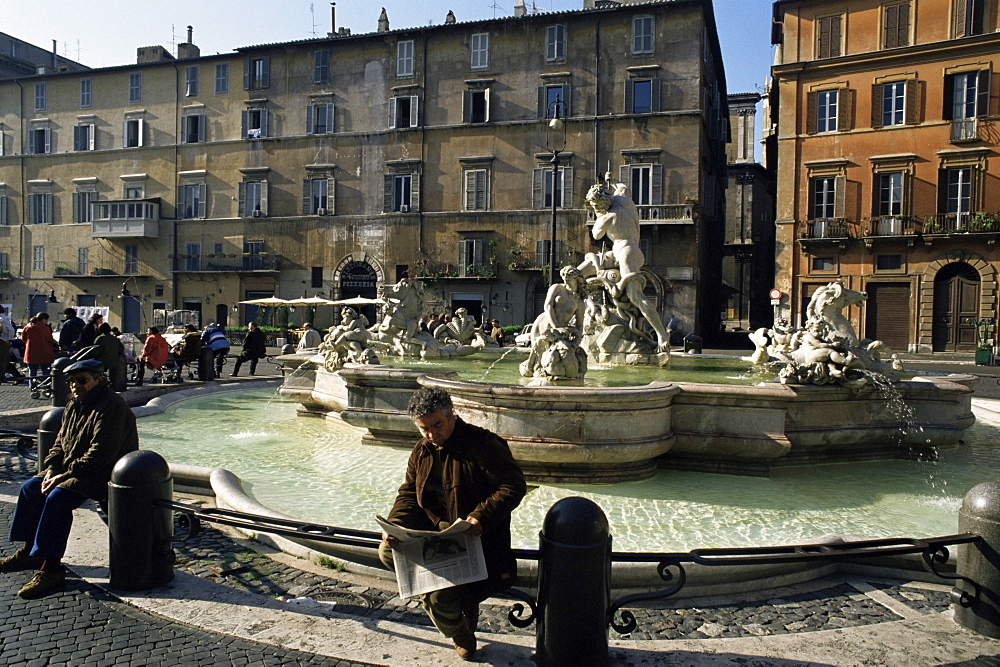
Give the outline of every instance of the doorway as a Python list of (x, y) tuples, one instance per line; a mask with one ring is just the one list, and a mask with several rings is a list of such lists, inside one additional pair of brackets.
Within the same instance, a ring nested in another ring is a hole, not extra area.
[(980, 277), (976, 269), (964, 262), (955, 262), (944, 267), (935, 275), (934, 286), (932, 348), (935, 352), (967, 351), (972, 353), (976, 348), (976, 328), (967, 321), (979, 317), (980, 303)]
[(907, 351), (909, 344), (910, 318), (910, 283), (867, 283), (866, 288), (868, 298), (865, 304), (865, 337), (874, 340), (880, 340), (896, 352)]

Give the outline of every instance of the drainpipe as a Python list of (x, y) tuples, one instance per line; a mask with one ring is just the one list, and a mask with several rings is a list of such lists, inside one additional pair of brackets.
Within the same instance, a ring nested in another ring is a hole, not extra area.
[[(423, 236), (425, 219), (424, 220), (423, 204), (418, 209), (418, 255), (424, 254), (424, 240)], [(424, 101), (426, 101), (427, 67), (427, 35), (425, 30), (423, 36), (422, 80), (421, 83), (425, 92)], [(426, 122), (420, 122), (421, 142), (421, 167), (426, 163)], [(421, 178), (422, 187), (425, 179)], [(426, 114), (426, 105), (424, 113)]]
[(26, 133), (27, 121), (25, 112), (24, 90), (20, 80), (14, 80), (19, 89), (20, 133), (19, 168), (21, 193), (20, 220), (19, 231), (18, 264), (22, 281), (25, 277), (25, 262), (26, 258), (25, 245), (27, 204), (25, 155), (23, 150)]
[(176, 208), (176, 199), (179, 182), (178, 168), (179, 164), (179, 148), (178, 141), (180, 137), (180, 105), (179, 92), (180, 78), (179, 67), (175, 64), (175, 125), (174, 158), (174, 182), (173, 192), (175, 199), (175, 213), (172, 223), (172, 247), (170, 265), (168, 269), (171, 283), (172, 300), (171, 309), (177, 309), (179, 304), (178, 299), (179, 290), (177, 274), (174, 270), (174, 263), (177, 259), (178, 251), (178, 224)]
[(595, 16), (595, 66), (594, 70), (597, 81), (594, 97), (595, 102), (594, 117), (594, 128), (593, 163), (596, 175), (598, 180), (602, 180), (602, 174), (598, 173), (600, 142), (600, 120), (601, 113), (600, 58), (601, 38), (600, 27), (600, 18)]

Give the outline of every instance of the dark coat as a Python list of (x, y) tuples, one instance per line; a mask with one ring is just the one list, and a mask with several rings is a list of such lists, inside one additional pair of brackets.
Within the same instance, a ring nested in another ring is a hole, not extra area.
[(100, 347), (100, 354), (97, 358), (104, 363), (105, 367), (110, 371), (117, 368), (121, 365), (124, 353), (124, 346), (118, 338), (110, 333), (102, 333), (95, 339), (94, 344)]
[(59, 487), (85, 495), (96, 500), (107, 498), (107, 486), (115, 463), (124, 455), (139, 448), (135, 416), (125, 401), (104, 382), (81, 400), (71, 400), (65, 410), (60, 430), (41, 467), (43, 471), (51, 469), (55, 474), (70, 473), (70, 478), (62, 482)]
[(527, 492), (524, 477), (505, 440), (485, 429), (469, 424), (457, 418), (454, 432), (441, 448), (422, 438), (411, 452), (404, 480), (388, 518), (390, 522), (416, 529), (437, 529), (440, 521), (451, 523), (458, 518), (475, 517), (483, 527), (482, 542), (489, 578), (480, 594), (482, 599), (508, 586), (510, 581), (504, 582), (504, 575), (513, 576), (517, 564), (511, 552), (511, 514)]
[(80, 317), (75, 316), (66, 319), (59, 331), (59, 344), (62, 349), (67, 352), (75, 351), (79, 349), (76, 344), (86, 324)]
[(266, 338), (264, 332), (258, 329), (252, 331), (248, 331), (243, 343), (243, 349), (241, 354), (241, 358), (248, 359), (260, 359), (266, 357)]

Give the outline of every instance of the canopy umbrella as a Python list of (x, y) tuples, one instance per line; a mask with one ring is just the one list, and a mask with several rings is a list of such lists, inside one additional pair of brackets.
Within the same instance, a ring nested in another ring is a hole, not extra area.
[(272, 307), (284, 305), (288, 305), (290, 302), (273, 296), (264, 298), (248, 300), (239, 302), (240, 304), (264, 306), (268, 306)]
[(334, 305), (336, 302), (316, 296), (312, 297), (294, 299), (286, 301), (287, 305), (305, 306)]
[(337, 300), (332, 302), (333, 304), (338, 305), (360, 306), (365, 305), (377, 305), (386, 304), (385, 300), (376, 298), (368, 298), (357, 296), (352, 298)]

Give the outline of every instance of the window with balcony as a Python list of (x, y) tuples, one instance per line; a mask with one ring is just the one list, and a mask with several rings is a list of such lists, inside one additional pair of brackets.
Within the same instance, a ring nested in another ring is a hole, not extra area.
[(201, 271), (201, 243), (195, 242), (190, 242), (185, 244), (184, 271)]
[(244, 60), (244, 90), (252, 90), (265, 89), (269, 87), (270, 79), (270, 56), (262, 56), (260, 57), (249, 57)]
[(204, 113), (187, 113), (181, 117), (181, 130), (183, 143), (203, 143), (206, 139), (206, 117)]
[(816, 57), (820, 59), (842, 56), (842, 15), (835, 15), (816, 18)]
[(558, 24), (547, 26), (546, 31), (546, 45), (545, 58), (547, 62), (563, 61), (566, 57), (566, 26)]
[(986, 4), (987, 0), (955, 0), (954, 37), (964, 37), (982, 34), (985, 32)]
[(533, 209), (551, 209), (554, 196), (556, 208), (566, 208), (572, 206), (573, 167), (559, 166), (556, 174), (555, 183), (553, 187), (553, 167), (538, 167), (533, 170)]
[(471, 69), (485, 69), (489, 67), (489, 33), (477, 33), (470, 36), (470, 65)]
[(228, 94), (229, 90), (229, 63), (216, 63), (214, 71), (214, 89), (216, 95), (221, 95)]
[(396, 68), (396, 77), (409, 77), (414, 75), (414, 40), (402, 40), (397, 43)]
[(261, 179), (247, 179), (239, 184), (239, 215), (243, 217), (266, 217), (268, 213), (268, 197), (269, 185), (268, 181)]
[(883, 28), (883, 48), (894, 48), (910, 45), (910, 2), (888, 4), (883, 6), (882, 14)]
[(463, 107), (463, 122), (468, 124), (477, 123), (485, 123), (490, 121), (490, 88), (477, 88), (466, 90), (464, 94)]
[[(622, 166), (622, 181), (628, 185), (632, 199), (638, 207), (662, 205), (662, 165), (653, 163), (638, 162)], [(643, 215), (642, 208), (639, 215)]]
[(268, 110), (260, 106), (253, 106), (242, 111), (242, 137), (245, 139), (258, 139), (268, 137)]
[(143, 146), (144, 134), (144, 119), (139, 117), (126, 118), (123, 124), (123, 147), (128, 148), (139, 147)]
[(485, 210), (489, 208), (488, 191), (488, 169), (482, 168), (475, 168), (463, 170), (464, 192), (464, 210)]
[(418, 126), (418, 109), (419, 103), (418, 96), (414, 95), (402, 95), (389, 98), (389, 112), (388, 127), (391, 129), (403, 129)]
[(546, 119), (555, 117), (557, 113), (560, 118), (566, 118), (570, 116), (570, 110), (571, 84), (548, 84), (538, 87), (538, 118)]
[(95, 149), (95, 125), (92, 123), (82, 123), (74, 127), (74, 151), (86, 151)]
[(302, 203), (302, 214), (325, 216), (334, 214), (335, 179), (322, 174), (314, 174), (303, 180)]
[(844, 203), (844, 189), (846, 185), (842, 176), (822, 176), (812, 178), (810, 184), (810, 198), (809, 219), (814, 220), (824, 220), (843, 217)]
[[(534, 265), (537, 267), (544, 267), (550, 265), (550, 257), (551, 239), (535, 240), (535, 250)], [(557, 266), (562, 264), (565, 259), (563, 242), (560, 240), (556, 240), (555, 245), (556, 262)]]
[(942, 195), (943, 213), (953, 217), (960, 223), (966, 220), (973, 210), (976, 170), (969, 166), (946, 168), (942, 170), (941, 179), (939, 186)]
[(306, 133), (312, 135), (329, 134), (334, 132), (335, 105), (331, 103), (318, 103), (306, 105)]
[(49, 192), (33, 192), (28, 195), (28, 224), (53, 224), (53, 195)]
[(990, 94), (991, 70), (980, 70), (950, 74), (945, 77), (944, 98), (944, 119), (952, 122), (951, 142), (972, 141), (978, 140), (978, 124), (977, 119), (988, 115), (990, 107)]
[(205, 218), (207, 211), (206, 183), (187, 183), (181, 184), (178, 188), (178, 193), (177, 208), (178, 218), (183, 219)]
[(483, 238), (466, 238), (459, 241), (458, 253), (459, 275), (462, 277), (468, 277), (481, 275), (484, 271), (485, 267), (484, 262), (484, 250), (485, 244)]
[(904, 208), (904, 180), (905, 174), (901, 172), (890, 172), (878, 174), (878, 189), (877, 216), (899, 216), (903, 214)]
[(34, 83), (34, 111), (44, 111), (47, 107), (47, 84), (43, 82)]
[(185, 66), (185, 96), (190, 97), (197, 97), (199, 94), (199, 66), (195, 65)]
[(661, 81), (657, 78), (634, 78), (625, 81), (625, 112), (633, 114), (646, 114), (660, 111), (660, 99)]
[(632, 30), (631, 51), (633, 55), (653, 54), (654, 50), (654, 18), (651, 16), (643, 16), (641, 17), (634, 17), (632, 21)]
[(142, 101), (142, 73), (140, 72), (129, 73), (128, 96), (128, 103), (137, 103)]
[(77, 273), (81, 275), (87, 275), (89, 272), (89, 248), (85, 247), (79, 247), (77, 253)]
[(313, 52), (313, 83), (330, 83), (330, 49), (318, 49)]
[(89, 78), (80, 79), (80, 93), (79, 106), (82, 108), (89, 108), (93, 106), (93, 79)]

